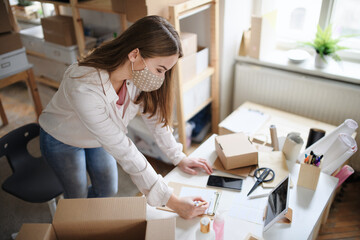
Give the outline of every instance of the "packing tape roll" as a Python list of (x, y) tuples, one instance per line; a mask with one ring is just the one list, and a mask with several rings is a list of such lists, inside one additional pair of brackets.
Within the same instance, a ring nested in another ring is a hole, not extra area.
[(306, 146), (305, 148), (307, 148), (319, 140), (323, 137), (324, 137), (326, 132), (323, 130), (315, 128), (311, 128), (309, 131), (309, 134)]
[(284, 145), (282, 149), (282, 151), (284, 154), (287, 160), (294, 161), (296, 160), (304, 143), (303, 139), (300, 136), (300, 134), (295, 132), (292, 132), (288, 134), (285, 140)]

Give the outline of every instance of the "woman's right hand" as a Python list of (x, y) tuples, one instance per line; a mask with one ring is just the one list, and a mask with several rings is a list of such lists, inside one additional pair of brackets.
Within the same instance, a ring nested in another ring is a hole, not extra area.
[(203, 202), (206, 200), (204, 200), (200, 197), (189, 197), (179, 198), (172, 194), (167, 204), (167, 206), (174, 210), (180, 216), (185, 219), (190, 219), (200, 215), (204, 214), (206, 210), (209, 206), (209, 203), (199, 206), (195, 206), (194, 201), (199, 201)]

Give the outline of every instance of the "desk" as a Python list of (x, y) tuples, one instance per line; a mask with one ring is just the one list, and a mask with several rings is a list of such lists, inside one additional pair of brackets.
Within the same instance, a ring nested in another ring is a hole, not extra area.
[[(337, 126), (332, 125), (322, 122), (304, 117), (283, 111), (250, 102), (246, 102), (243, 104), (231, 114), (227, 118), (231, 117), (236, 111), (240, 111), (242, 109), (250, 109), (257, 110), (261, 112), (269, 115), (269, 117), (255, 133), (253, 137), (257, 138), (257, 136), (266, 136), (269, 144), (271, 140), (269, 127), (273, 124), (277, 127), (277, 134), (279, 138), (286, 137), (288, 133), (293, 132), (298, 132), (304, 141), (301, 151), (305, 149), (310, 128), (317, 128), (325, 130), (327, 134), (328, 133), (334, 130)], [(224, 127), (219, 126), (219, 135), (233, 133)], [(264, 139), (258, 139), (261, 140), (266, 140)]]
[[(25, 66), (17, 71), (18, 72), (9, 73), (11, 74), (0, 75), (0, 88), (3, 88), (20, 81), (25, 81), (29, 89), (32, 96), (37, 116), (39, 117), (42, 111), (42, 106), (39, 94), (31, 64), (30, 64), (26, 66)], [(1, 107), (0, 105), (0, 110), (1, 116), (3, 120), (4, 126), (5, 124), (6, 126), (7, 122), (6, 116), (0, 100)]]
[[(229, 216), (225, 216), (225, 231), (224, 240), (244, 239), (249, 232), (257, 236), (261, 236), (265, 239), (286, 239), (290, 240), (301, 239), (312, 239), (314, 231), (316, 236), (316, 226), (320, 223), (322, 214), (337, 185), (338, 179), (334, 177), (321, 173), (316, 192), (296, 186), (299, 169), (299, 164), (292, 166), (288, 166), (291, 171), (291, 176), (294, 186), (290, 191), (290, 198), (289, 207), (293, 209), (293, 219), (291, 225), (275, 223), (266, 233), (262, 233), (262, 225), (249, 222)], [(205, 187), (208, 179), (208, 175), (204, 173), (200, 173), (194, 176), (183, 173), (177, 166), (164, 178), (166, 182), (178, 182), (191, 185)], [(199, 218), (187, 220), (177, 217), (176, 221), (176, 239), (181, 240), (195, 239), (195, 232), (199, 225)], [(239, 192), (223, 190), (219, 206), (219, 210), (229, 210), (237, 194), (246, 195), (254, 183), (252, 178), (248, 177), (243, 181), (243, 190)], [(194, 157), (199, 157), (207, 159), (212, 165), (218, 155), (216, 155), (214, 139), (216, 135), (213, 135), (189, 156)], [(152, 219), (167, 218), (177, 216), (177, 214), (158, 210), (148, 205), (147, 210), (148, 219)], [(215, 174), (220, 174), (215, 169)], [(222, 173), (220, 175), (227, 175)]]

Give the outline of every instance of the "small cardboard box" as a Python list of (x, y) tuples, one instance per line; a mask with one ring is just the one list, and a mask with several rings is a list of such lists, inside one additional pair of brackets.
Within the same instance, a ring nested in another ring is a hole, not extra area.
[(313, 190), (313, 191), (316, 190), (317, 184), (319, 179), (321, 168), (310, 164), (308, 164), (302, 163), (300, 167), (298, 181), (297, 180), (297, 185), (299, 186)]
[(235, 133), (231, 134), (223, 135), (215, 137), (215, 145), (216, 151), (223, 165), (226, 170), (253, 165), (258, 164), (258, 152), (256, 148), (250, 141), (246, 135), (242, 133)]
[(57, 15), (59, 16), (54, 16), (43, 18), (41, 18), (41, 22), (43, 30), (44, 38), (47, 41), (65, 46), (69, 46), (76, 45), (76, 39), (73, 21), (73, 18), (69, 16), (63, 16)]
[(20, 36), (18, 33), (3, 33), (5, 34), (0, 34), (0, 55), (3, 54), (13, 51), (14, 51), (23, 47), (22, 44)]
[(193, 33), (186, 32), (182, 32), (180, 33), (180, 37), (183, 53), (183, 57), (184, 57), (188, 56), (197, 52), (197, 34)]
[(163, 17), (169, 20), (169, 5), (184, 2), (187, 0), (112, 0), (112, 7), (113, 11), (120, 13), (126, 14), (127, 20), (131, 22), (134, 22), (146, 16), (151, 15), (158, 15)]
[(0, 33), (6, 33), (12, 31), (12, 27), (10, 22), (10, 18), (5, 4), (4, 1), (0, 1)]
[(169, 239), (175, 239), (175, 218), (151, 220), (146, 220), (146, 200), (142, 197), (128, 197), (124, 198), (104, 198), (82, 199), (60, 199), (52, 224), (23, 224), (22, 228), (17, 236), (17, 240), (31, 239), (48, 240), (60, 240), (83, 239), (91, 240), (98, 239), (144, 239), (148, 240)]

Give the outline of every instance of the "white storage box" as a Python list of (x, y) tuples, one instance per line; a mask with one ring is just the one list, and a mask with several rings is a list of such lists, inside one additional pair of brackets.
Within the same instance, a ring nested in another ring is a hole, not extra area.
[(29, 65), (24, 46), (23, 48), (19, 49), (6, 53), (0, 55), (0, 77), (8, 74), (15, 73), (20, 70)]
[(198, 52), (182, 58), (179, 62), (180, 67), (181, 69), (182, 83), (186, 83), (186, 82), (190, 81), (199, 74), (201, 73), (208, 68), (209, 64), (209, 50), (208, 48), (198, 47)]
[(161, 151), (156, 142), (150, 131), (148, 129), (146, 125), (141, 116), (137, 116), (132, 120), (131, 120), (127, 128), (128, 128), (128, 136), (133, 142), (137, 147), (143, 154), (170, 164), (172, 164), (171, 160)]
[(43, 31), (41, 26), (38, 26), (26, 29), (20, 31), (20, 37), (23, 45), (27, 50), (41, 54), (45, 54), (44, 47), (44, 40)]
[(51, 79), (52, 80), (59, 82), (61, 81), (65, 72), (69, 65), (68, 64), (62, 63), (50, 59), (29, 55), (28, 56), (29, 62), (34, 65), (33, 66), (34, 74), (37, 76), (43, 76)]
[[(63, 63), (70, 64), (71, 64), (77, 61), (78, 52), (78, 48), (77, 45), (69, 46), (68, 47), (61, 45), (45, 41), (44, 49), (46, 57)], [(89, 37), (85, 37), (86, 48), (90, 49), (94, 47), (96, 43), (96, 38)]]
[(209, 64), (209, 49), (207, 48), (199, 47), (196, 56), (196, 74), (200, 74), (201, 73), (208, 68)]
[(207, 100), (211, 97), (211, 77), (205, 79), (185, 92), (184, 93), (183, 98), (184, 114), (186, 118), (189, 114), (191, 114), (197, 109)]

